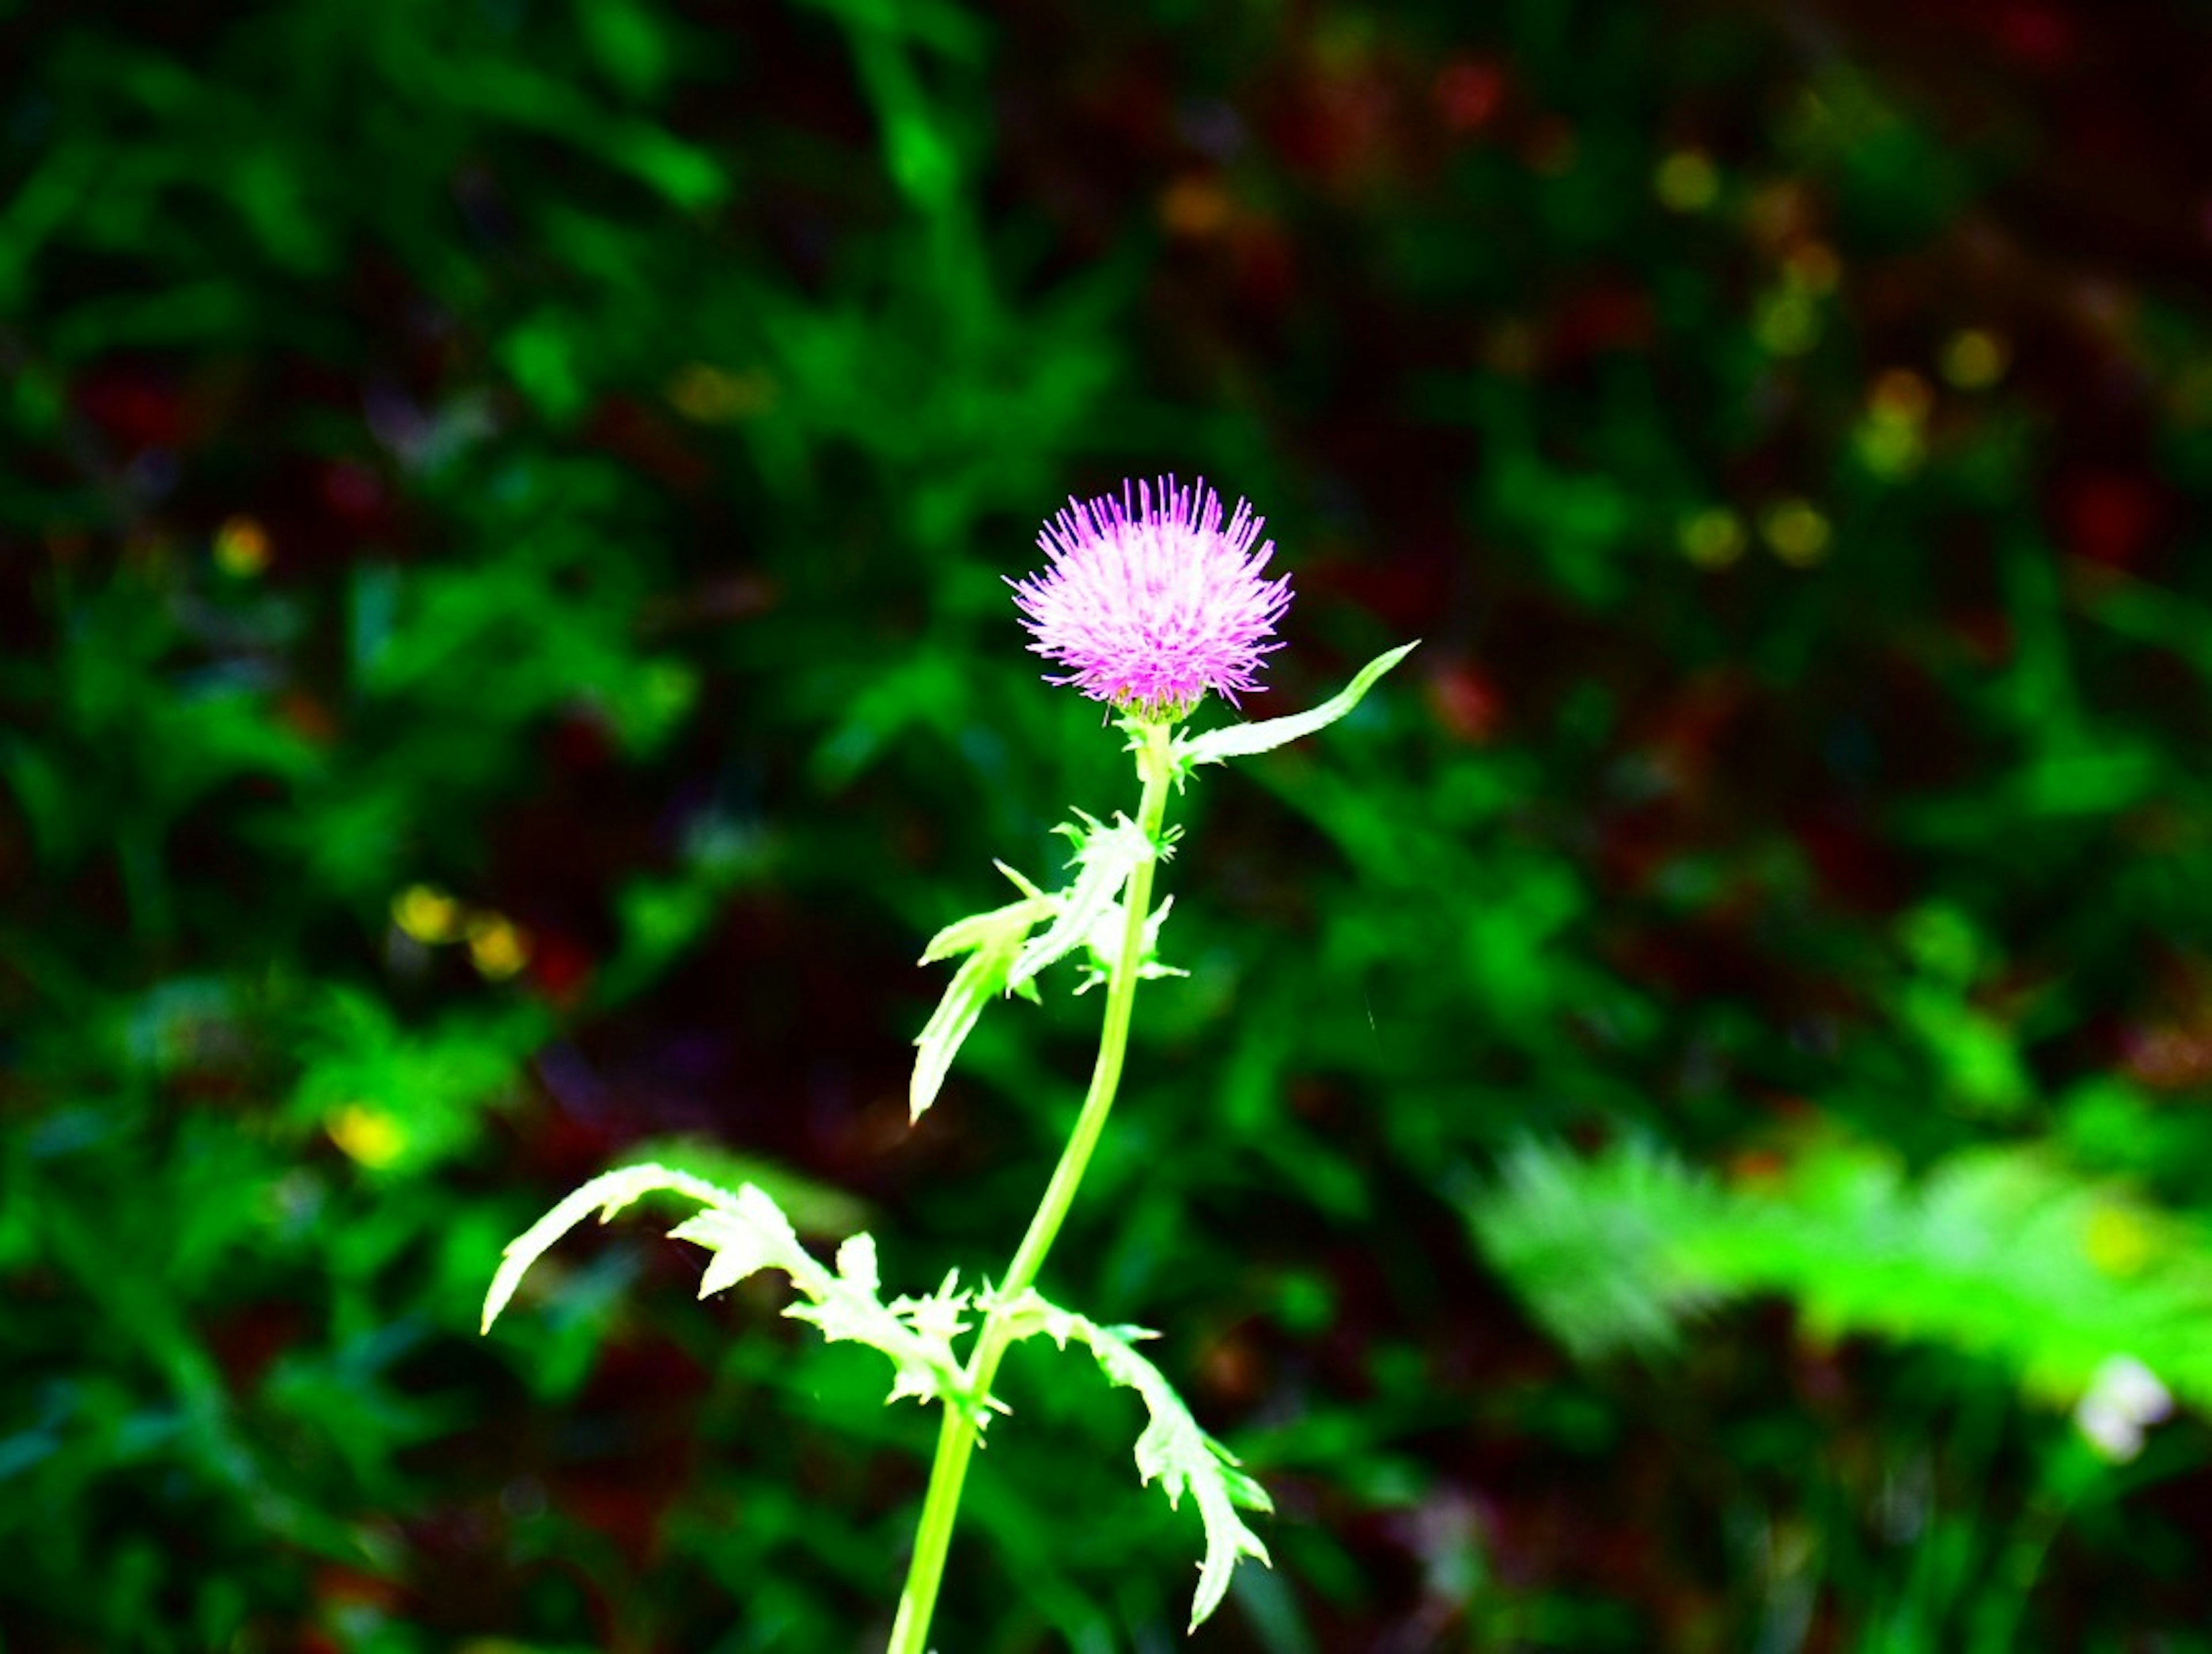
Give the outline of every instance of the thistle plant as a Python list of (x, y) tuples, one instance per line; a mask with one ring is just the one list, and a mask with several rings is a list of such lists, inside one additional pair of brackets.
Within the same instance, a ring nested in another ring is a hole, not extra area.
[(1218, 1607), (1240, 1560), (1269, 1558), (1240, 1512), (1270, 1510), (1265, 1490), (1197, 1423), (1165, 1376), (1138, 1350), (1148, 1331), (1103, 1324), (1047, 1300), (1036, 1284), (1100, 1140), (1119, 1089), (1139, 982), (1184, 973), (1162, 963), (1157, 950), (1172, 897), (1153, 906), (1156, 871), (1173, 851), (1167, 808), (1200, 766), (1265, 752), (1342, 718), (1414, 645), (1379, 656), (1334, 698), (1304, 714), (1193, 732), (1184, 727), (1210, 692), (1231, 704), (1253, 691), (1291, 595), (1287, 577), (1265, 578), (1273, 543), (1258, 539), (1264, 524), (1242, 501), (1226, 523), (1213, 492), (1164, 480), (1085, 502), (1073, 500), (1039, 535), (1048, 566), (1012, 586), (1033, 651), (1066, 670), (1047, 680), (1104, 703), (1133, 758), (1140, 791), (1136, 814), (1103, 821), (1082, 811), (1059, 829), (1072, 843), (1067, 882), (1050, 892), (1000, 862), (1018, 899), (946, 925), (927, 945), (922, 964), (959, 960), (943, 999), (920, 1035), (908, 1098), (914, 1120), (932, 1106), (960, 1047), (989, 1003), (1014, 994), (1037, 1002), (1042, 973), (1065, 961), (1080, 974), (1075, 991), (1105, 986), (1100, 1044), (1083, 1104), (1054, 1172), (1003, 1276), (969, 1289), (951, 1275), (932, 1294), (884, 1300), (875, 1242), (864, 1233), (846, 1239), (828, 1266), (808, 1252), (774, 1200), (750, 1183), (732, 1192), (681, 1171), (647, 1163), (610, 1172), (576, 1190), (507, 1247), (484, 1305), (487, 1331), (533, 1262), (592, 1210), (605, 1221), (648, 1192), (672, 1192), (700, 1209), (671, 1233), (710, 1253), (698, 1290), (703, 1299), (766, 1269), (787, 1274), (797, 1295), (786, 1314), (814, 1324), (825, 1338), (869, 1344), (892, 1364), (890, 1395), (944, 1409), (935, 1455), (890, 1645), (890, 1654), (924, 1654), (969, 1461), (994, 1416), (1009, 1410), (991, 1389), (1008, 1348), (1035, 1336), (1086, 1350), (1108, 1383), (1136, 1390), (1149, 1416), (1133, 1450), (1142, 1481), (1158, 1482), (1173, 1506), (1188, 1493), (1202, 1520), (1203, 1552), (1190, 1629)]

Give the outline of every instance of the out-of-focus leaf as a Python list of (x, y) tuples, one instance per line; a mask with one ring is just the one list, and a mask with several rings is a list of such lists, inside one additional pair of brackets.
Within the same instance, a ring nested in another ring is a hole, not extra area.
[(1562, 1340), (1581, 1354), (1670, 1342), (1678, 1320), (1746, 1294), (1780, 1294), (1826, 1337), (1864, 1334), (1941, 1343), (2001, 1361), (2029, 1391), (2073, 1404), (2108, 1360), (2136, 1359), (2199, 1405), (2212, 1402), (2212, 1240), (2037, 1150), (1999, 1148), (1962, 1151), (1909, 1183), (1893, 1162), (1865, 1148), (1814, 1147), (1771, 1183), (1729, 1191), (1650, 1148), (1626, 1148), (1583, 1161), (1555, 1150), (1525, 1147), (1507, 1162), (1505, 1181), (1470, 1195), (1467, 1212), (1486, 1254)]

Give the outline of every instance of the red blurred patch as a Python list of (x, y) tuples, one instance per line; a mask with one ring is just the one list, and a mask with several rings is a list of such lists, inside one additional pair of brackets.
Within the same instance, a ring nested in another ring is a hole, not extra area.
[(2212, 1035), (2203, 1029), (2172, 1023), (2131, 1027), (2122, 1031), (2122, 1065), (2130, 1076), (2149, 1088), (2165, 1091), (2194, 1089), (2212, 1081)]
[(1950, 626), (1953, 634), (1963, 644), (1976, 663), (1989, 668), (2000, 668), (2010, 660), (2013, 651), (2013, 631), (2008, 617), (2001, 610), (1990, 609), (1968, 611), (1951, 617)]
[(1462, 57), (1450, 60), (1437, 76), (1431, 92), (1439, 118), (1447, 130), (1462, 137), (1480, 130), (1494, 119), (1504, 105), (1509, 84), (1502, 66), (1486, 58)]
[(590, 772), (605, 767), (615, 756), (611, 734), (603, 717), (589, 709), (578, 709), (561, 716), (550, 725), (546, 740), (551, 758), (563, 769), (574, 772)]
[(1789, 1164), (1780, 1154), (1770, 1148), (1746, 1148), (1731, 1154), (1725, 1165), (1726, 1180), (1738, 1188), (1776, 1189), (1785, 1184)]
[(388, 1615), (404, 1606), (404, 1593), (395, 1583), (339, 1564), (324, 1564), (314, 1570), (313, 1593), (319, 1603), (342, 1607), (367, 1607)]
[(1611, 812), (1605, 817), (1597, 847), (1597, 865), (1610, 888), (1626, 894), (1641, 894), (1657, 875), (1678, 857), (1684, 835), (1684, 813), (1676, 799), (1662, 798)]
[(337, 461), (323, 466), (317, 488), (322, 504), (337, 517), (357, 527), (380, 515), (387, 498), (382, 482), (370, 468), (354, 461)]
[(328, 746), (336, 741), (341, 730), (336, 716), (324, 701), (307, 691), (294, 688), (281, 694), (276, 704), (276, 715), (283, 725), (318, 746)]
[(1462, 661), (1445, 661), (1427, 675), (1426, 688), (1430, 708), (1443, 729), (1457, 739), (1475, 745), (1486, 744), (1496, 737), (1504, 724), (1504, 702), (1492, 682), (1474, 667)]
[(1340, 187), (1371, 183), (1397, 170), (1403, 147), (1398, 142), (1398, 92), (1381, 61), (1366, 53), (1316, 54), (1304, 66), (1305, 74), (1270, 133), (1282, 158), (1294, 169)]
[(1256, 306), (1270, 310), (1284, 309), (1297, 293), (1297, 277), (1295, 247), (1291, 237), (1273, 221), (1256, 215), (1239, 215), (1226, 236), (1234, 262), (1237, 287), (1241, 295)]
[(1993, 33), (2001, 50), (2015, 62), (2034, 68), (2052, 69), (2073, 60), (2078, 50), (2077, 33), (2073, 20), (2054, 6), (2034, 0), (2016, 0), (2015, 3), (2000, 5), (1992, 21)]
[(1242, 1409), (1251, 1406), (1264, 1394), (1267, 1379), (1267, 1361), (1250, 1339), (1232, 1330), (1214, 1341), (1200, 1355), (1198, 1370), (1201, 1382), (1210, 1397), (1225, 1406)]
[(1582, 289), (1565, 299), (1552, 320), (1552, 345), (1559, 358), (1569, 360), (1617, 350), (1642, 348), (1650, 345), (1655, 329), (1654, 309), (1646, 293), (1626, 282), (1610, 282)]
[(580, 1002), (589, 985), (594, 969), (594, 956), (582, 942), (564, 932), (538, 927), (533, 929), (534, 946), (528, 966), (528, 980), (558, 1009), (571, 1009)]
[(1721, 742), (1752, 704), (1752, 689), (1745, 680), (1727, 673), (1710, 673), (1688, 681), (1668, 700), (1637, 743), (1670, 788), (1687, 795), (1701, 792)]
[(616, 396), (605, 398), (595, 410), (589, 437), (619, 458), (630, 462), (674, 489), (689, 493), (704, 487), (713, 477), (713, 466), (692, 449), (675, 423), (636, 398)]
[(1304, 602), (1313, 603), (1326, 594), (1334, 594), (1387, 622), (1392, 630), (1406, 637), (1420, 637), (1450, 603), (1450, 558), (1458, 553), (1459, 542), (1446, 531), (1425, 532), (1419, 526), (1408, 526), (1391, 557), (1358, 560), (1347, 547), (1324, 543), (1313, 548), (1313, 555), (1297, 570), (1297, 588)]
[(1797, 820), (1794, 833), (1824, 887), (1838, 899), (1858, 908), (1880, 912), (1892, 912), (1903, 901), (1906, 887), (1890, 852), (1862, 824), (1831, 812)]
[(125, 366), (94, 368), (75, 385), (75, 400), (81, 412), (119, 448), (129, 452), (177, 445), (184, 430), (182, 400), (174, 388), (151, 371)]
[(209, 1342), (232, 1397), (241, 1400), (252, 1397), (274, 1360), (297, 1341), (302, 1330), (302, 1313), (294, 1306), (264, 1304), (244, 1308), (211, 1330)]
[(2053, 490), (2053, 509), (2064, 544), (2076, 555), (2112, 567), (2132, 569), (2136, 566), (2165, 518), (2165, 504), (2157, 488), (2146, 479), (2124, 473), (2101, 471), (2080, 473), (2061, 480)]

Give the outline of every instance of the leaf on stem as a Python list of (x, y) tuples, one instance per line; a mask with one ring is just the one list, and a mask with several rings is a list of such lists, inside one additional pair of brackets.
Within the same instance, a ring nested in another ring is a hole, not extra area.
[(1005, 906), (959, 919), (940, 930), (929, 942), (919, 963), (927, 965), (970, 950), (988, 950), (1000, 945), (1009, 934), (1016, 937), (1016, 948), (1030, 929), (1053, 913), (1053, 899), (1039, 893)]
[(734, 1206), (703, 1210), (672, 1232), (672, 1237), (704, 1246), (714, 1253), (701, 1281), (701, 1298), (726, 1288), (765, 1268), (788, 1275), (801, 1298), (784, 1312), (789, 1317), (813, 1324), (827, 1340), (859, 1342), (876, 1349), (892, 1363), (895, 1377), (888, 1399), (941, 1400), (959, 1409), (981, 1427), (986, 1407), (971, 1397), (951, 1341), (969, 1329), (963, 1316), (970, 1299), (949, 1275), (939, 1293), (920, 1299), (901, 1297), (887, 1306), (878, 1297), (880, 1285), (875, 1243), (866, 1233), (852, 1236), (839, 1247), (835, 1269), (823, 1266), (800, 1245), (787, 1218), (772, 1200), (750, 1184), (738, 1192)]
[(788, 1275), (800, 1297), (784, 1313), (813, 1324), (828, 1340), (864, 1342), (890, 1359), (895, 1372), (888, 1402), (907, 1397), (956, 1406), (980, 1429), (994, 1405), (971, 1396), (952, 1342), (969, 1329), (965, 1316), (971, 1298), (950, 1275), (936, 1294), (882, 1303), (875, 1244), (866, 1233), (853, 1235), (840, 1246), (834, 1269), (821, 1263), (800, 1243), (788, 1219), (775, 1201), (750, 1182), (732, 1194), (706, 1181), (658, 1165), (641, 1165), (604, 1174), (574, 1191), (507, 1247), (488, 1296), (483, 1318), (485, 1330), (505, 1307), (529, 1266), (594, 1209), (604, 1221), (647, 1193), (665, 1191), (689, 1197), (705, 1207), (670, 1233), (713, 1252), (698, 1289), (701, 1298), (725, 1290), (765, 1268)]
[(1058, 904), (1053, 923), (1044, 934), (1028, 942), (1009, 972), (1009, 985), (1018, 990), (1049, 966), (1085, 943), (1101, 918), (1114, 906), (1133, 871), (1157, 854), (1152, 842), (1139, 825), (1118, 812), (1111, 827), (1078, 810), (1083, 827), (1063, 823), (1057, 830), (1068, 835), (1076, 845), (1073, 861), (1079, 869), (1073, 883), (1052, 899)]
[(1194, 1631), (1220, 1605), (1237, 1562), (1246, 1556), (1272, 1566), (1266, 1547), (1237, 1515), (1238, 1507), (1265, 1512), (1273, 1509), (1266, 1491), (1242, 1469), (1235, 1455), (1201, 1429), (1165, 1377), (1134, 1349), (1133, 1342), (1153, 1336), (1136, 1328), (1106, 1328), (1052, 1305), (1030, 1290), (999, 1311), (1016, 1339), (1043, 1334), (1064, 1349), (1072, 1338), (1086, 1345), (1109, 1383), (1137, 1390), (1150, 1418), (1134, 1448), (1142, 1481), (1158, 1480), (1174, 1509), (1186, 1491), (1193, 1496), (1205, 1533), (1205, 1550), (1189, 1628)]
[[(1084, 941), (1087, 956), (1082, 966), (1083, 976), (1073, 991), (1079, 996), (1094, 987), (1110, 982), (1121, 948), (1126, 918), (1126, 904), (1116, 900), (1102, 913)], [(1136, 974), (1141, 981), (1190, 975), (1188, 971), (1161, 962), (1157, 956), (1160, 930), (1174, 904), (1173, 895), (1166, 897), (1146, 920)]]
[(1194, 736), (1177, 736), (1172, 752), (1178, 776), (1187, 775), (1194, 766), (1262, 753), (1317, 731), (1352, 712), (1374, 683), (1418, 646), (1419, 639), (1385, 652), (1360, 670), (1341, 692), (1322, 705), (1304, 713), (1257, 722), (1231, 724)]
[(605, 1173), (573, 1191), (506, 1248), (486, 1299), (480, 1330), (486, 1332), (507, 1304), (530, 1266), (595, 1209), (603, 1224), (648, 1192), (666, 1191), (684, 1195), (711, 1208), (732, 1208), (739, 1198), (705, 1179), (655, 1164), (641, 1164)]
[(1058, 912), (1058, 897), (1033, 895), (991, 912), (963, 918), (940, 930), (926, 948), (921, 962), (927, 964), (968, 952), (939, 1003), (915, 1043), (919, 1049), (909, 1090), (910, 1119), (917, 1120), (933, 1102), (956, 1053), (979, 1019), (984, 1003), (1013, 988), (1035, 997), (1034, 987), (1010, 982), (1010, 974), (1032, 930)]
[[(1011, 992), (1036, 1001), (1036, 978), (1042, 970), (1098, 936), (1101, 924), (1119, 921), (1119, 897), (1136, 868), (1164, 851), (1154, 845), (1139, 825), (1120, 815), (1109, 827), (1079, 810), (1079, 824), (1064, 824), (1058, 829), (1073, 840), (1077, 876), (1067, 888), (1048, 895), (1002, 863), (1000, 869), (1024, 893), (1023, 900), (953, 922), (933, 937), (921, 958), (923, 965), (967, 953), (921, 1035), (909, 1090), (910, 1119), (916, 1120), (933, 1105), (956, 1055), (990, 999)], [(1147, 922), (1146, 947), (1156, 942), (1158, 914)], [(1150, 963), (1141, 968), (1147, 976), (1169, 973)], [(1030, 937), (1038, 924), (1048, 925), (1042, 935)]]

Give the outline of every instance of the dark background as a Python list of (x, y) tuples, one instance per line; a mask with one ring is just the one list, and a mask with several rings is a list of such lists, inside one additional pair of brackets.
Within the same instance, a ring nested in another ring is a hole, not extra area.
[[(945, 970), (911, 963), (937, 926), (1005, 896), (990, 857), (1051, 874), (1068, 809), (1131, 807), (1127, 763), (1091, 703), (1040, 684), (1004, 585), (1063, 499), (1170, 469), (1256, 502), (1297, 593), (1255, 716), (1310, 706), (1382, 647), (1426, 640), (1347, 724), (1191, 788), (1165, 951), (1194, 974), (1146, 988), (1122, 1106), (1046, 1283), (1063, 1303), (1163, 1330), (1154, 1356), (1275, 1495), (1273, 1573), (1249, 1568), (1199, 1646), (1285, 1654), (1376, 1650), (2210, 1650), (2212, 1215), (2212, 6), (2022, 0), (1430, 3), (840, 0), (293, 0), (242, 6), (0, 0), (0, 1646), (18, 1650), (800, 1651), (879, 1648), (902, 1571), (933, 1421), (881, 1403), (881, 1363), (779, 1318), (773, 1286), (693, 1303), (700, 1257), (635, 1218), (566, 1243), (489, 1341), (473, 1324), (498, 1247), (576, 1181), (646, 1150), (771, 1188), (819, 1246), (870, 1227), (894, 1290), (1003, 1267), (1079, 1095), (1097, 998), (994, 1008), (919, 1130), (905, 1123), (905, 1070)], [(964, 1654), (1177, 1647), (1198, 1535), (1134, 1477), (1135, 1404), (1068, 1359), (1022, 1350), (963, 1512), (938, 1641)], [(2129, 1441), (2121, 1356), (2172, 1393), (2179, 1415)]]

